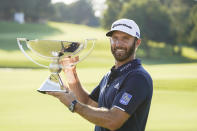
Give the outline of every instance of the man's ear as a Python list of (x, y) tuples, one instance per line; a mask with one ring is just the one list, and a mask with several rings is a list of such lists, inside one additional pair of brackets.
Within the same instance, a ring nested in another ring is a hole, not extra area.
[(141, 39), (139, 38), (136, 42), (136, 48), (138, 48), (139, 47), (141, 43)]

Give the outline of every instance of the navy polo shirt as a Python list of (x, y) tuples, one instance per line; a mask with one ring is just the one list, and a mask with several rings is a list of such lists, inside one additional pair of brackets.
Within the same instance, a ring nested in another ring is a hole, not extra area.
[[(94, 89), (90, 95), (90, 98), (97, 102), (99, 107), (102, 107), (110, 109), (110, 108), (114, 107), (126, 112), (130, 115), (129, 119), (124, 123), (122, 127), (121, 127), (116, 131), (144, 131), (145, 129), (146, 124), (150, 107), (152, 97), (153, 87), (152, 81), (151, 77), (147, 71), (142, 67), (141, 62), (139, 59), (135, 59), (123, 65), (116, 69), (113, 66), (112, 68), (103, 78), (98, 86)], [(102, 127), (96, 126), (95, 127), (95, 131), (110, 131), (107, 129)]]

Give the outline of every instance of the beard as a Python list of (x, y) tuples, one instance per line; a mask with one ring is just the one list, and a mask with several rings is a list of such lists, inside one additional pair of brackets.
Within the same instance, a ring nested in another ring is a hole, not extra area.
[(121, 62), (126, 60), (131, 56), (134, 54), (136, 45), (135, 42), (134, 40), (134, 44), (133, 42), (132, 47), (131, 45), (129, 49), (122, 47), (112, 48), (112, 45), (111, 47), (111, 51), (116, 61), (117, 61)]

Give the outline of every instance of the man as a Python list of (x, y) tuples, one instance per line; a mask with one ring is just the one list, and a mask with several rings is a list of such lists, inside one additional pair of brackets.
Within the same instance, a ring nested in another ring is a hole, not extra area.
[[(56, 97), (72, 111), (77, 113), (87, 120), (95, 124), (95, 131), (107, 131), (111, 130), (122, 131), (144, 131), (146, 124), (150, 106), (152, 97), (152, 93), (153, 89), (152, 80), (150, 76), (145, 70), (142, 66), (139, 59), (135, 59), (136, 50), (139, 46), (141, 42), (140, 37), (140, 31), (137, 24), (133, 20), (125, 19), (121, 19), (116, 21), (112, 24), (111, 30), (105, 35), (110, 37), (111, 51), (115, 59), (115, 64), (112, 68), (103, 78), (98, 86), (89, 94), (81, 85), (76, 72), (76, 67), (69, 67), (63, 70), (68, 78), (69, 89), (68, 87), (69, 93), (53, 92), (48, 92), (48, 94)], [(64, 65), (75, 62), (79, 59), (75, 58), (65, 58), (62, 62), (63, 66)]]

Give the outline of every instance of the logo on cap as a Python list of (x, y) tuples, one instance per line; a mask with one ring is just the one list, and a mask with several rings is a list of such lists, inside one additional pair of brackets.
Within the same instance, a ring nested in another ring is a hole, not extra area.
[(139, 33), (137, 32), (136, 31), (136, 36), (140, 37)]
[(115, 24), (111, 27), (114, 28), (118, 26), (124, 26), (130, 29), (132, 29), (132, 27), (126, 24)]

